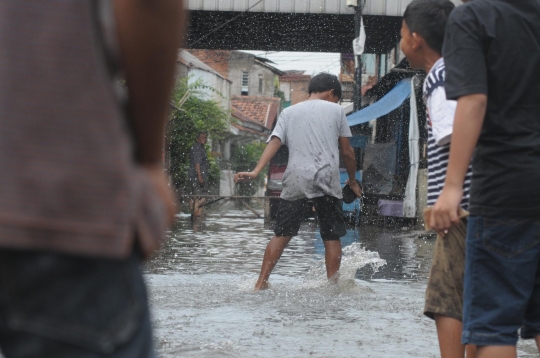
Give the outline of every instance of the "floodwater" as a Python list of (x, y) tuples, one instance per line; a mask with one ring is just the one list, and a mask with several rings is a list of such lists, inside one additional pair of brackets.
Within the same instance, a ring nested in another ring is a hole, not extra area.
[[(306, 221), (279, 261), (270, 279), (271, 289), (256, 293), (251, 292), (257, 278), (265, 247), (274, 232), (250, 212), (231, 203), (209, 210), (205, 218), (193, 226), (188, 216), (181, 214), (167, 244), (146, 267), (146, 277), (150, 291), (157, 348), (161, 357), (407, 357), (439, 357), (434, 322), (422, 315), (424, 294), (434, 239), (420, 231), (372, 226), (351, 227), (342, 242), (344, 252), (340, 282), (336, 285), (327, 284), (324, 266), (324, 247), (314, 221)], [(519, 357), (539, 357), (533, 341), (519, 343)]]

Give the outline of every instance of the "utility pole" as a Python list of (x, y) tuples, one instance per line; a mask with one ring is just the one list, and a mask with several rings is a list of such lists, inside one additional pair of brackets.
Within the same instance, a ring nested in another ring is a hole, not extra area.
[[(362, 99), (362, 95), (361, 91), (362, 85), (362, 56), (358, 54), (355, 58), (355, 67), (354, 83), (353, 104), (354, 112), (358, 111), (361, 107)], [(349, 1), (349, 3), (356, 3), (354, 7), (355, 13), (355, 36), (358, 37), (360, 36), (361, 23), (362, 19), (362, 9), (361, 4), (362, 0), (358, 0), (354, 1)]]

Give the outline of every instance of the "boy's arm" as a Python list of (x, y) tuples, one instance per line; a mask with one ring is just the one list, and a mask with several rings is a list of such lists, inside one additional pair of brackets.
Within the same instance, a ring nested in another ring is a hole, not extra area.
[(164, 146), (164, 130), (168, 112), (170, 95), (173, 87), (177, 52), (181, 44), (185, 24), (182, 0), (154, 0), (150, 1), (130, 0), (114, 0), (114, 9), (121, 60), (129, 93), (128, 114), (127, 120), (131, 123), (136, 151), (136, 160), (147, 172), (158, 194), (168, 209), (169, 221), (173, 221), (175, 209), (174, 197), (168, 185), (168, 180), (163, 170), (162, 153)]
[(427, 100), (427, 106), (431, 123), (433, 136), (437, 145), (442, 146), (450, 143), (452, 133), (456, 107), (456, 102), (452, 100), (447, 100), (444, 87), (441, 85), (433, 89), (431, 94)]
[(356, 195), (359, 198), (362, 194), (361, 190), (356, 180), (355, 174), (356, 170), (356, 160), (353, 148), (350, 144), (350, 140), (349, 137), (339, 137), (338, 141), (339, 145), (340, 154), (346, 169), (348, 173), (349, 178), (348, 182), (350, 187)]
[(458, 212), (463, 193), (463, 182), (481, 131), (485, 115), (487, 103), (487, 96), (483, 94), (473, 94), (460, 97), (457, 104), (452, 137), (449, 160), (445, 183), (442, 191), (433, 209), (431, 217), (431, 225), (434, 230), (441, 233), (448, 229), (454, 224), (459, 222)]
[(235, 182), (243, 182), (250, 181), (258, 177), (258, 176), (263, 169), (269, 162), (274, 156), (281, 147), (281, 139), (276, 136), (272, 136), (271, 140), (269, 141), (254, 170), (250, 172), (239, 172), (235, 174), (234, 179)]
[(197, 174), (198, 180), (200, 184), (204, 184), (204, 181), (201, 170), (199, 162), (195, 164), (195, 169)]

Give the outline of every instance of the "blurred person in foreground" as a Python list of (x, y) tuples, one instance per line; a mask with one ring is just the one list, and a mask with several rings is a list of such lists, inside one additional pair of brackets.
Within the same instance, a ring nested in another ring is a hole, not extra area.
[(462, 199), (465, 174), (472, 156), (473, 174), (470, 191), (469, 209), (470, 213), (467, 230), (462, 343), (478, 345), (477, 358), (515, 358), (519, 330), (523, 338), (534, 338), (540, 346), (540, 73), (540, 0), (514, 1), (492, 0), (473, 0), (455, 9), (448, 20), (443, 49), (446, 66), (445, 90), (448, 98), (457, 100), (449, 163), (443, 190), (433, 209), (431, 222), (434, 229), (443, 233), (459, 222), (458, 209)]
[(191, 149), (189, 157), (190, 161), (189, 176), (190, 188), (192, 197), (189, 204), (192, 215), (192, 219), (202, 215), (202, 209), (201, 205), (203, 205), (207, 198), (199, 197), (208, 193), (208, 171), (209, 167), (205, 145), (207, 142), (207, 133), (203, 132), (199, 132), (195, 142)]
[[(145, 285), (139, 264), (157, 248), (174, 215), (174, 202), (162, 164), (164, 130), (174, 78), (176, 58), (183, 34), (182, 0), (77, 0), (30, 0), (22, 1), (0, 0), (0, 175), (0, 347), (5, 357), (155, 357)], [(125, 80), (128, 96), (118, 88), (120, 73)]]
[(342, 195), (339, 172), (339, 161), (340, 155), (348, 172), (350, 187), (359, 198), (362, 192), (355, 178), (356, 160), (349, 139), (351, 133), (342, 107), (336, 103), (341, 99), (342, 89), (337, 77), (327, 73), (320, 73), (312, 78), (308, 86), (309, 99), (286, 109), (281, 114), (259, 161), (252, 172), (240, 172), (235, 175), (234, 182), (243, 182), (255, 179), (283, 144), (289, 147), (289, 161), (283, 179), (283, 189), (276, 217), (275, 235), (270, 241), (266, 248), (259, 278), (255, 287), (255, 291), (268, 288), (268, 279), (272, 271), (292, 237), (297, 235), (305, 214), (311, 207), (308, 203), (308, 198), (313, 201), (319, 222), (322, 239), (324, 243), (327, 274), (328, 280), (337, 281), (342, 256), (340, 238), (346, 234), (346, 225), (344, 221), (342, 207)]
[[(457, 101), (447, 100), (444, 87), (445, 75), (445, 66), (442, 51), (445, 29), (448, 17), (456, 6), (449, 0), (414, 0), (407, 7), (403, 16), (400, 47), (414, 69), (423, 69), (427, 75), (424, 82), (423, 95), (427, 109), (428, 129), (428, 206), (432, 207), (440, 194), (443, 186), (451, 146), (455, 145), (452, 135), (452, 129)], [(472, 170), (469, 165), (464, 186), (464, 196), (460, 204), (461, 212), (461, 220), (445, 236), (437, 235), (426, 292), (424, 312), (426, 316), (435, 320), (440, 350), (442, 358), (464, 358), (466, 349), (461, 343), (463, 296), (463, 278), (465, 266), (465, 245), (469, 188)], [(467, 347), (467, 357), (474, 357), (474, 345)], [(426, 216), (426, 227), (429, 228), (431, 216)]]

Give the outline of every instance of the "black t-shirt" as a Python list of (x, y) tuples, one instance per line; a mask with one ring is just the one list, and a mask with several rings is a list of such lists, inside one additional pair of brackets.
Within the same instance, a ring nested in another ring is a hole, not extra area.
[(473, 176), (470, 195), (470, 210), (472, 215), (522, 217), (540, 216), (540, 0), (474, 0), (457, 8), (452, 12), (447, 26), (443, 51), (446, 65), (445, 89), (449, 99), (457, 99), (462, 96), (472, 94), (484, 94), (488, 96), (487, 112), (473, 159)]

